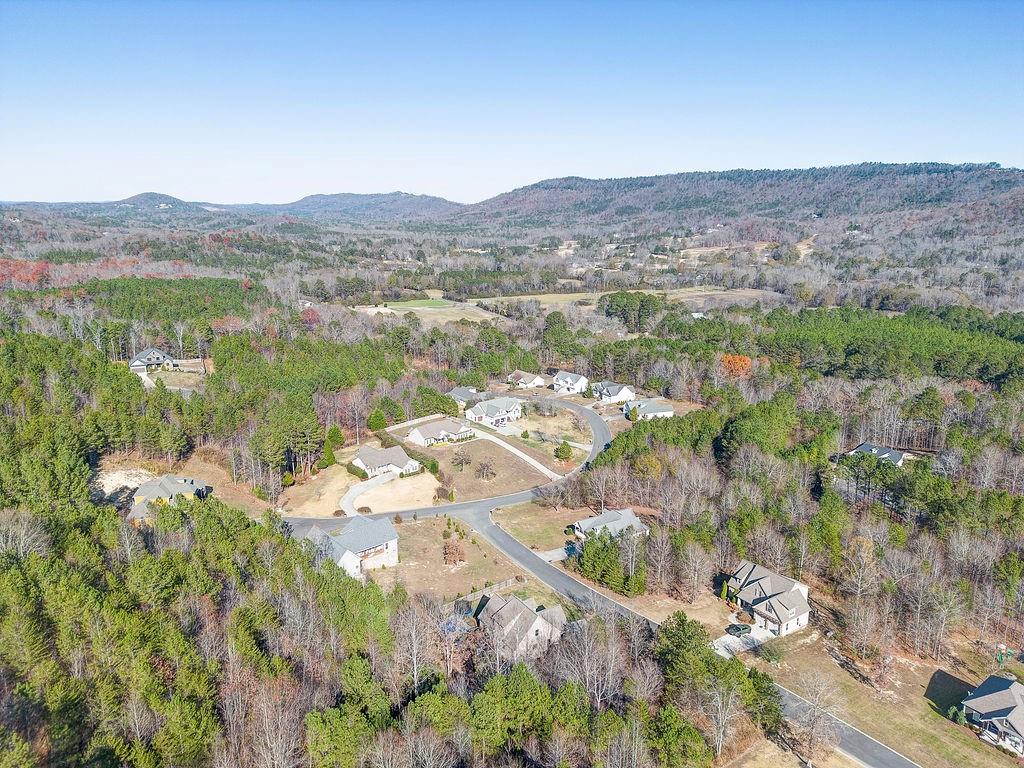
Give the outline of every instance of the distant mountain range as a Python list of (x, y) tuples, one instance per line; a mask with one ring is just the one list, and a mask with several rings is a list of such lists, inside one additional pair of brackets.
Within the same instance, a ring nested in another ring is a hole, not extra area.
[(1024, 215), (1024, 171), (991, 164), (954, 165), (934, 163), (893, 164), (867, 163), (857, 165), (793, 170), (739, 170), (600, 180), (572, 177), (546, 180), (473, 204), (460, 204), (438, 197), (397, 192), (382, 194), (317, 194), (286, 204), (223, 204), (185, 201), (160, 193), (145, 193), (115, 202), (75, 203), (21, 203), (8, 205), (54, 209), (78, 216), (110, 218), (161, 224), (184, 218), (212, 226), (222, 217), (285, 216), (343, 224), (397, 226), (405, 224), (479, 230), (600, 228), (607, 229), (626, 226), (675, 227), (742, 218), (783, 221), (841, 217), (988, 204), (1016, 216)]

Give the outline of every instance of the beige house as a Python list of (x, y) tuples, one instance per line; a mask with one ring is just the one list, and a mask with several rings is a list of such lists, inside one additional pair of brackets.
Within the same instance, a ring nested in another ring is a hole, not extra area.
[(514, 370), (507, 378), (507, 383), (516, 389), (535, 388), (541, 388), (545, 386), (545, 382), (542, 376), (538, 374), (525, 372), (520, 370)]
[(486, 593), (482, 600), (482, 606), (477, 616), (480, 626), (489, 633), (503, 655), (515, 660), (536, 658), (551, 645), (559, 641), (568, 622), (563, 607), (543, 608), (532, 597), (524, 601), (516, 596), (506, 597), (496, 593)]

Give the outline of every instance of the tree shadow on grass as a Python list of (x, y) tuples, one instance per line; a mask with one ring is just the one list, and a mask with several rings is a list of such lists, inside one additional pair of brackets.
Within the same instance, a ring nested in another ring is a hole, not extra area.
[(933, 673), (928, 682), (924, 695), (934, 711), (945, 717), (951, 706), (959, 706), (962, 701), (974, 687), (965, 681), (950, 674), (942, 669), (938, 669)]

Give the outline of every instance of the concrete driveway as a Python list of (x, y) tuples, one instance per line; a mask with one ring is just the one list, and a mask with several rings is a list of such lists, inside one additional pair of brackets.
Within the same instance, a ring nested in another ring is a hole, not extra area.
[[(751, 633), (737, 637), (726, 634), (714, 640), (712, 645), (716, 653), (724, 658), (731, 658), (743, 652), (750, 651), (776, 637), (769, 630), (751, 625)], [(730, 623), (740, 623), (735, 613), (730, 616)]]
[(374, 488), (396, 479), (400, 476), (398, 472), (389, 472), (369, 479), (356, 484), (349, 488), (339, 502), (340, 509), (348, 516), (357, 516), (360, 514), (357, 509), (355, 503), (356, 499), (361, 495)]

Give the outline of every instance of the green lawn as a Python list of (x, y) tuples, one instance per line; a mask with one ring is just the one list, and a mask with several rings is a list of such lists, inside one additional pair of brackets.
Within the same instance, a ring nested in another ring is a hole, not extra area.
[(437, 309), (451, 307), (451, 302), (441, 299), (418, 299), (399, 302), (389, 302), (385, 305), (392, 309), (411, 308), (432, 308)]

